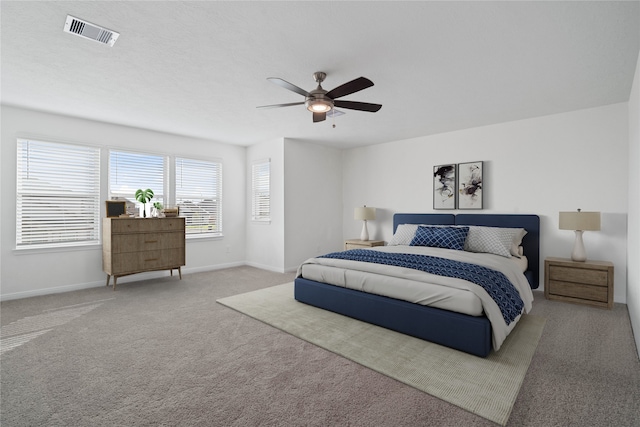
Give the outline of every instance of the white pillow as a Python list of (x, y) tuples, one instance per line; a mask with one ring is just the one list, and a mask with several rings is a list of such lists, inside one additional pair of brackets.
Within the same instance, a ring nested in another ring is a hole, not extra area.
[(509, 258), (512, 256), (520, 257), (518, 247), (520, 246), (522, 239), (526, 233), (526, 229), (518, 228), (484, 227), (482, 226), (470, 226), (469, 232), (465, 244), (465, 250), (470, 252), (491, 253)]
[(417, 230), (419, 224), (399, 224), (397, 228), (395, 233), (389, 242), (387, 246), (405, 245), (409, 246)]
[(522, 257), (524, 254), (524, 249), (522, 246), (522, 240), (527, 233), (526, 229), (518, 228), (509, 230), (514, 230), (514, 234), (512, 244), (510, 250), (511, 255), (515, 257)]

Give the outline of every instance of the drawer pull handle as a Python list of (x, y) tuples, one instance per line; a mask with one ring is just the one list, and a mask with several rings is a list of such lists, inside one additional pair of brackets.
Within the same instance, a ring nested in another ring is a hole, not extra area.
[(157, 240), (146, 240), (145, 243), (157, 243)]
[(159, 259), (157, 258), (154, 258), (150, 259), (145, 259), (145, 262), (156, 261)]

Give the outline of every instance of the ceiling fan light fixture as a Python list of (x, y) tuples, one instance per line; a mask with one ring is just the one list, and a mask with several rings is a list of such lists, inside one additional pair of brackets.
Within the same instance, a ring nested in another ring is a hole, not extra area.
[(333, 102), (323, 99), (317, 99), (315, 100), (311, 100), (307, 102), (307, 109), (312, 112), (319, 113), (325, 113), (330, 111), (333, 107)]

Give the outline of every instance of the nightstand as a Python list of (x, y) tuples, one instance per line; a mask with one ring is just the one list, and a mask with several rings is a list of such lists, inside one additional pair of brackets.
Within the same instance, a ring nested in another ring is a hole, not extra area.
[(596, 306), (611, 309), (613, 305), (614, 275), (614, 268), (612, 262), (597, 261), (575, 262), (569, 259), (559, 258), (546, 258), (545, 263), (545, 278), (544, 291), (546, 299)]
[(366, 248), (378, 246), (384, 246), (384, 240), (369, 240), (365, 241), (358, 239), (350, 239), (345, 241), (345, 250), (353, 249)]

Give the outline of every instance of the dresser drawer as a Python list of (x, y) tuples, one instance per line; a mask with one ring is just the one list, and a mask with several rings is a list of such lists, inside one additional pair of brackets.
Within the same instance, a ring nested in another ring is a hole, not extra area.
[(553, 296), (560, 296), (576, 298), (607, 303), (609, 295), (608, 294), (608, 287), (590, 285), (570, 282), (566, 282), (550, 280), (548, 293)]
[(172, 249), (168, 249), (148, 251), (133, 253), (112, 254), (113, 268), (112, 274), (117, 275), (162, 269), (176, 268), (185, 264), (185, 253), (184, 248), (176, 248)]
[(551, 265), (549, 268), (549, 279), (552, 280), (580, 283), (606, 287), (608, 283), (608, 274), (606, 270), (596, 270), (557, 266)]
[(177, 248), (183, 248), (185, 243), (184, 234), (180, 232), (158, 232), (160, 233), (132, 234), (116, 234), (112, 236), (111, 246), (111, 250), (113, 254), (164, 249)]
[(111, 228), (111, 233), (159, 232), (166, 231), (184, 231), (184, 218), (121, 218), (119, 219), (112, 219)]

